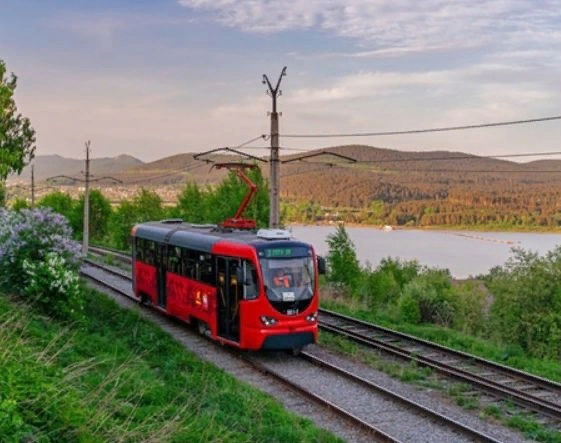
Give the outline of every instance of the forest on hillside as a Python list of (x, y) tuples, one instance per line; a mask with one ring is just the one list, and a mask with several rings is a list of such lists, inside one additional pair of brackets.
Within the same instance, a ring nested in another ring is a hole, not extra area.
[[(518, 162), (446, 151), (410, 152), (356, 145), (349, 145), (309, 151), (315, 156), (296, 162), (296, 154), (281, 157), (281, 192), (284, 222), (301, 222), (341, 221), (382, 225), (431, 227), (436, 226), (556, 229), (561, 227), (561, 160), (549, 159), (526, 162)], [(179, 154), (112, 174), (123, 181), (123, 185), (100, 187), (101, 191), (114, 203), (131, 198), (141, 188), (155, 191), (167, 205), (173, 205), (187, 184), (196, 184), (203, 189), (214, 189), (226, 177), (227, 173), (195, 159), (193, 154)], [(31, 191), (13, 187), (10, 191), (12, 198), (29, 196)], [(215, 161), (232, 161), (232, 155), (221, 155), (210, 158)], [(258, 162), (264, 179), (268, 178), (268, 164)], [(356, 161), (350, 161), (330, 154), (344, 155)], [(43, 192), (50, 192), (53, 188), (43, 186)], [(66, 185), (65, 191), (77, 190)]]
[(472, 156), (456, 153), (427, 153), (381, 152), (375, 148), (345, 147), (332, 150), (364, 160), (356, 164), (335, 163), (330, 166), (319, 162), (315, 164), (289, 163), (283, 173), (281, 186), (286, 218), (292, 221), (306, 222), (326, 220), (339, 220), (358, 223), (387, 224), (401, 226), (464, 226), (539, 227), (552, 229), (561, 226), (561, 162), (557, 160), (545, 160), (523, 163)]

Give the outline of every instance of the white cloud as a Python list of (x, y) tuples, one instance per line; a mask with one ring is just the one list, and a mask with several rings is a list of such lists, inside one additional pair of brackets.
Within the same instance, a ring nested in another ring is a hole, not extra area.
[(444, 71), (430, 71), (409, 73), (399, 72), (367, 72), (350, 75), (337, 80), (332, 85), (325, 88), (303, 88), (292, 92), (287, 100), (298, 103), (304, 103), (361, 98), (359, 97), (385, 96), (403, 92), (412, 87), (423, 87), (447, 84), (450, 80), (450, 72)]
[(561, 16), (561, 0), (524, 1), (520, 0), (494, 0), (452, 1), (434, 0), (420, 1), (352, 0), (178, 0), (182, 5), (207, 14), (210, 18), (226, 26), (247, 32), (264, 33), (308, 29), (317, 29), (357, 40), (367, 50), (357, 53), (358, 57), (387, 51), (400, 52), (417, 51), (425, 49), (471, 47), (483, 44), (497, 43), (509, 45), (546, 44), (561, 44), (561, 32), (558, 27)]

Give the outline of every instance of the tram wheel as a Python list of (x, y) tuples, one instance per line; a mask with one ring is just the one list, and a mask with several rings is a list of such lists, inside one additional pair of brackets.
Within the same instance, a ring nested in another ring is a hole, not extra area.
[(290, 354), (295, 357), (299, 356), (302, 350), (302, 348), (300, 347), (295, 347), (290, 350)]

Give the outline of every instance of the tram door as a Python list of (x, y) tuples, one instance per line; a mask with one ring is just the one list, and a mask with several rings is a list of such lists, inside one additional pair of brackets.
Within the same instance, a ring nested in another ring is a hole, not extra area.
[(240, 309), (239, 302), (241, 299), (241, 285), (238, 284), (236, 276), (236, 270), (238, 266), (239, 260), (229, 258), (217, 257), (217, 277), (218, 319), (218, 335), (227, 339), (235, 341), (240, 341)]
[(166, 300), (167, 296), (166, 289), (166, 273), (167, 253), (167, 249), (166, 245), (160, 244), (156, 252), (156, 266), (157, 284), (158, 306), (159, 306), (165, 309), (166, 307)]

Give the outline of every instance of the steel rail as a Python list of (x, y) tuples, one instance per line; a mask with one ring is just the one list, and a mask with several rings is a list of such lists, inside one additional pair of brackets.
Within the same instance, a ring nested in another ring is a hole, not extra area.
[(95, 246), (89, 245), (89, 251), (94, 254), (99, 255), (106, 255), (114, 257), (120, 261), (125, 262), (123, 263), (131, 264), (132, 260), (131, 256), (126, 254), (121, 251), (119, 251), (109, 248), (99, 246)]
[[(561, 384), (541, 377), (432, 342), (329, 310), (320, 309), (318, 324), (321, 329), (347, 338), (368, 347), (378, 349), (404, 359), (416, 362), (445, 375), (465, 382), (489, 394), (505, 399), (509, 399), (521, 406), (557, 419), (561, 419), (561, 404), (553, 402), (507, 384), (508, 383), (523, 383), (525, 389), (543, 389), (547, 394), (556, 395), (561, 399)], [(442, 353), (439, 357), (449, 356), (460, 360), (451, 362), (435, 359), (426, 349)], [(458, 364), (483, 367), (489, 371), (480, 373), (458, 366)], [(106, 267), (106, 271), (123, 278), (132, 279), (127, 273)], [(490, 379), (491, 375), (500, 375), (511, 379), (497, 381)], [(329, 317), (345, 323), (345, 325), (329, 323)], [(405, 347), (395, 343), (400, 341), (405, 342)], [(89, 261), (95, 267), (96, 263)], [(375, 336), (365, 334), (374, 333)], [(356, 329), (366, 330), (360, 332)]]
[[(378, 349), (407, 360), (414, 361), (421, 365), (431, 368), (441, 373), (468, 383), (486, 392), (502, 398), (508, 398), (525, 407), (545, 414), (556, 419), (561, 418), (561, 404), (553, 402), (508, 385), (507, 383), (524, 383), (526, 389), (542, 389), (548, 394), (561, 396), (561, 384), (506, 366), (409, 335), (402, 333), (325, 309), (320, 309), (318, 325), (321, 329), (338, 335), (343, 336), (367, 347)], [(480, 366), (488, 370), (488, 372), (479, 373), (457, 366), (464, 363), (469, 367)], [(434, 358), (435, 351), (442, 353), (439, 358), (452, 357), (458, 361), (444, 361)], [(493, 374), (511, 378), (500, 382), (490, 379)], [(337, 324), (328, 320), (330, 316), (343, 324)]]
[(447, 426), (455, 429), (469, 437), (474, 438), (478, 441), (499, 443), (500, 441), (477, 430), (418, 403), (404, 397), (373, 382), (348, 371), (307, 352), (303, 351), (300, 356), (317, 366), (324, 367), (337, 374), (362, 385), (369, 389), (385, 396), (394, 401), (402, 404), (409, 408), (417, 410), (421, 414), (426, 415)]
[[(338, 375), (360, 384), (372, 390), (419, 412), (443, 424), (479, 441), (498, 443), (499, 441), (472, 428), (445, 416), (384, 388), (374, 383), (306, 352), (301, 352), (302, 358), (317, 366), (326, 368)], [(398, 443), (400, 442), (383, 431), (308, 389), (297, 384), (280, 374), (272, 371), (259, 361), (234, 351), (234, 354), (256, 369), (274, 378), (288, 387), (351, 422), (371, 434), (379, 441), (386, 442)], [(127, 281), (131, 281), (130, 274), (90, 260), (85, 259), (85, 263)], [(81, 273), (87, 278), (92, 280), (110, 290), (137, 302), (138, 300), (119, 288), (104, 280), (86, 273)]]
[[(292, 390), (322, 406), (322, 407), (355, 425), (374, 437), (378, 441), (382, 443), (401, 443), (401, 441), (396, 439), (383, 431), (333, 403), (308, 389), (298, 385), (282, 375), (270, 370), (263, 364), (245, 355), (233, 351), (228, 351), (237, 357), (242, 359), (245, 363), (262, 373), (278, 381)], [(92, 275), (82, 270), (81, 274), (84, 278), (88, 279), (105, 288), (117, 294), (128, 298), (138, 303), (138, 300), (122, 289), (101, 278)], [(108, 268), (101, 264), (86, 259), (85, 262), (89, 265), (102, 270), (110, 274), (124, 279), (130, 281), (130, 277), (114, 269)]]

